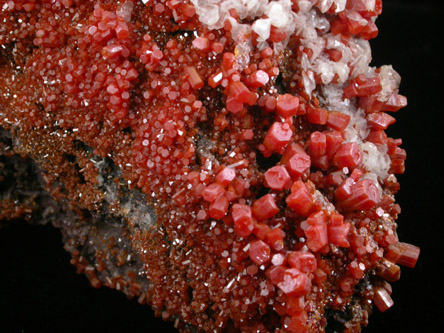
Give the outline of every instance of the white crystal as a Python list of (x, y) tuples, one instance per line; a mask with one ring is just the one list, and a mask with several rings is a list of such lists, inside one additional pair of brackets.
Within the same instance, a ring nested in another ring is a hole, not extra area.
[(254, 22), (252, 26), (252, 30), (258, 35), (258, 41), (266, 41), (269, 37), (270, 35), (271, 21), (270, 19), (259, 19)]
[(350, 121), (345, 131), (346, 141), (351, 142), (355, 142), (359, 143), (363, 141), (368, 135), (369, 131), (367, 124), (367, 120), (366, 120), (364, 111), (361, 109), (359, 109), (354, 112), (351, 115)]
[(284, 27), (288, 24), (289, 18), (283, 7), (281, 3), (277, 2), (274, 2), (270, 4), (269, 11), (268, 10), (267, 14), (270, 19), (272, 25), (278, 28), (280, 28)]
[(334, 69), (334, 64), (331, 60), (327, 59), (324, 58), (318, 62), (316, 68), (317, 68), (317, 72), (322, 74), (321, 75), (322, 83), (326, 84), (330, 83), (333, 79), (335, 74)]
[(126, 22), (130, 22), (131, 21), (132, 11), (133, 11), (134, 5), (132, 2), (128, 1), (126, 1), (116, 12), (118, 16), (123, 18)]
[(391, 65), (385, 65), (380, 67), (379, 75), (382, 89), (378, 96), (378, 100), (383, 101), (381, 102), (386, 102), (393, 93), (397, 93), (400, 84), (401, 78), (399, 74), (395, 71)]
[(366, 0), (365, 2), (365, 6), (367, 11), (374, 11), (375, 9), (376, 4), (376, 0)]
[(336, 13), (338, 13), (344, 11), (346, 6), (347, 0), (333, 0), (333, 2), (336, 6)]
[(352, 39), (348, 41), (351, 52), (349, 61), (350, 67), (353, 67), (353, 71), (352, 76), (356, 76), (360, 74), (367, 74), (369, 70), (369, 64), (371, 60), (371, 51), (370, 44), (368, 41), (360, 39)]
[(209, 5), (205, 7), (204, 6), (199, 17), (201, 21), (201, 22), (209, 26), (214, 25), (219, 21), (219, 8), (215, 5)]
[(332, 5), (333, 4), (333, 0), (319, 0), (317, 4), (317, 6), (321, 13), (324, 13), (328, 11)]
[(361, 143), (360, 147), (363, 153), (363, 164), (367, 171), (370, 173), (376, 174), (380, 179), (384, 179), (388, 176), (388, 171), (390, 168), (391, 161), (389, 157), (385, 151), (377, 149), (379, 148), (374, 144), (370, 142), (366, 142), (362, 144)]
[(304, 0), (300, 0), (302, 1), (299, 1), (298, 5), (300, 12), (305, 13), (307, 13), (313, 6), (313, 5), (312, 1)]
[(304, 70), (303, 75), (303, 81), (306, 93), (309, 95), (311, 95), (313, 90), (316, 88), (316, 84), (314, 79), (314, 75), (312, 71), (309, 71), (305, 72)]

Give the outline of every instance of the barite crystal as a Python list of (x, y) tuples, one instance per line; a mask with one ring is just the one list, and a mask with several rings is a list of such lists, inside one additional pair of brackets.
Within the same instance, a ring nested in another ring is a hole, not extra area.
[(304, 332), (324, 332), (330, 325), (355, 333), (367, 325), (373, 304), (382, 312), (393, 306), (390, 282), (400, 279), (400, 266), (415, 267), (420, 251), (418, 247), (399, 241), (396, 231), (399, 208), (394, 199), (399, 186), (394, 174), (404, 173), (406, 154), (400, 139), (390, 138), (385, 130), (396, 121), (394, 114), (408, 103), (399, 92), (400, 77), (391, 66), (372, 67), (369, 40), (379, 34), (375, 22), (382, 9), (382, 0), (252, 0), (152, 0), (148, 1), (18, 0), (2, 2), (0, 19), (0, 220), (26, 219), (34, 223), (50, 223), (61, 230), (65, 247), (79, 273), (85, 273), (93, 287), (110, 287), (151, 306), (159, 317), (174, 321), (179, 331)]

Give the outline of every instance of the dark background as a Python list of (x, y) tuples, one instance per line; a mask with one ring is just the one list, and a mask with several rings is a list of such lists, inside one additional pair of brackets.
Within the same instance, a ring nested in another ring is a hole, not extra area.
[[(371, 42), (373, 51), (373, 66), (392, 64), (402, 77), (400, 93), (408, 97), (409, 103), (408, 107), (395, 114), (397, 121), (388, 131), (389, 136), (403, 139), (403, 148), (407, 150), (406, 174), (399, 176), (401, 190), (397, 195), (397, 200), (403, 209), (398, 222), (398, 233), (400, 240), (421, 246), (421, 255), (415, 269), (402, 268), (401, 280), (392, 284), (395, 306), (382, 314), (376, 310), (370, 319), (370, 326), (363, 332), (425, 332), (436, 331), (435, 323), (440, 323), (443, 307), (441, 301), (444, 296), (441, 283), (443, 221), (441, 211), (444, 205), (441, 189), (443, 185), (442, 166), (444, 122), (442, 103), (443, 73), (439, 48), (443, 40), (443, 4), (437, 1), (384, 0), (384, 13), (378, 18), (379, 36)], [(149, 307), (140, 305), (134, 300), (128, 300), (120, 293), (105, 288), (93, 289), (84, 275), (76, 275), (74, 267), (69, 264), (70, 256), (63, 250), (59, 231), (51, 227), (38, 227), (18, 222), (0, 231), (0, 332), (174, 332), (172, 325), (154, 317)]]

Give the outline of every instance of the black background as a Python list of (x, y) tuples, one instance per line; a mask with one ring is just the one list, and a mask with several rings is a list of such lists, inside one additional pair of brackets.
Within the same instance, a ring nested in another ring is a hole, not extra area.
[[(384, 0), (384, 13), (378, 18), (379, 36), (371, 42), (373, 51), (373, 66), (392, 64), (402, 77), (400, 93), (408, 97), (409, 105), (394, 115), (398, 121), (388, 129), (389, 136), (403, 139), (403, 148), (407, 150), (406, 173), (398, 177), (402, 189), (396, 197), (403, 210), (398, 221), (398, 233), (400, 240), (421, 246), (421, 256), (415, 269), (402, 268), (401, 280), (392, 284), (395, 306), (382, 314), (377, 311), (371, 316), (369, 326), (363, 332), (425, 332), (436, 331), (435, 325), (440, 323), (443, 307), (441, 301), (444, 295), (442, 285), (443, 244), (442, 211), (444, 206), (442, 166), (444, 122), (442, 103), (444, 96), (442, 80), (444, 75), (440, 47), (443, 41), (443, 5), (437, 1)], [(171, 324), (154, 317), (149, 307), (143, 306), (119, 293), (105, 288), (93, 289), (84, 275), (76, 275), (74, 267), (69, 264), (70, 256), (63, 250), (59, 231), (51, 227), (38, 227), (18, 222), (0, 231), (0, 332), (175, 332)]]

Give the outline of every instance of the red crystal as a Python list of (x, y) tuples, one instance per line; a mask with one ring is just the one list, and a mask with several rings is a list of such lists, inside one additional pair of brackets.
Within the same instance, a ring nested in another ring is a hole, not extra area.
[(248, 86), (254, 89), (256, 89), (265, 86), (269, 81), (269, 77), (268, 73), (262, 70), (257, 70), (248, 77), (246, 82)]
[(253, 221), (251, 208), (247, 205), (241, 204), (233, 204), (232, 211), (231, 215), (235, 226), (235, 231), (238, 235), (242, 237), (246, 237), (250, 235), (253, 231), (254, 227), (254, 221)]
[(385, 256), (387, 259), (395, 263), (412, 268), (415, 267), (419, 257), (420, 252), (420, 248), (416, 246), (406, 243), (401, 242), (397, 242), (389, 246), (388, 250)]
[(243, 108), (243, 104), (250, 102), (252, 96), (250, 91), (243, 83), (239, 81), (235, 81), (230, 84), (227, 90), (227, 100), (226, 105), (228, 110), (234, 113), (240, 112)]
[(404, 96), (398, 94), (394, 94), (389, 97), (383, 108), (384, 111), (387, 111), (396, 112), (403, 108), (407, 106), (407, 98)]
[(342, 131), (346, 128), (350, 120), (350, 116), (346, 114), (336, 111), (330, 111), (328, 114), (326, 125), (335, 130)]
[(286, 164), (286, 166), (291, 176), (295, 177), (299, 177), (308, 171), (311, 165), (311, 161), (310, 156), (304, 153), (299, 154), (295, 153), (289, 160)]
[(215, 88), (219, 86), (222, 82), (223, 77), (223, 73), (221, 72), (217, 72), (213, 74), (208, 78), (208, 84), (210, 87)]
[(349, 99), (358, 96), (365, 96), (374, 94), (378, 93), (381, 89), (380, 78), (378, 77), (366, 78), (362, 73), (352, 80), (352, 82), (348, 86), (344, 88), (344, 97)]
[(397, 120), (391, 116), (386, 113), (382, 112), (377, 112), (368, 115), (368, 122), (372, 129), (377, 130), (383, 130), (387, 129), (389, 125), (393, 124)]
[(400, 278), (401, 272), (401, 268), (390, 261), (383, 258), (381, 261), (381, 263), (376, 271), (376, 274), (381, 277), (385, 280), (392, 282), (398, 281)]
[(329, 112), (325, 109), (321, 108), (314, 108), (310, 107), (308, 110), (307, 115), (307, 119), (310, 123), (314, 124), (323, 125), (327, 123), (328, 117)]
[(252, 208), (253, 213), (255, 217), (259, 220), (265, 220), (270, 218), (277, 214), (280, 210), (277, 206), (273, 197), (271, 194), (266, 194), (254, 202)]
[(272, 25), (270, 31), (270, 35), (269, 39), (271, 42), (278, 43), (283, 41), (286, 37), (286, 33), (283, 31), (281, 31)]
[(263, 144), (268, 150), (273, 151), (278, 150), (286, 146), (290, 140), (293, 134), (293, 132), (287, 123), (275, 122), (270, 128), (265, 136)]
[(355, 260), (351, 262), (347, 267), (352, 276), (357, 279), (361, 279), (364, 275), (365, 270), (366, 268), (364, 264), (359, 262), (356, 260)]
[(327, 214), (322, 211), (317, 211), (319, 212), (312, 213), (306, 220), (308, 224), (312, 226), (317, 225), (323, 225), (327, 223), (328, 219), (328, 218)]
[(392, 299), (386, 289), (379, 287), (378, 287), (374, 289), (374, 294), (373, 301), (375, 305), (376, 305), (380, 312), (384, 312), (390, 308), (394, 305), (394, 303)]
[(360, 34), (361, 37), (365, 40), (369, 40), (374, 38), (378, 36), (379, 31), (375, 23), (371, 19), (367, 19), (367, 24), (362, 30)]
[(219, 172), (215, 178), (215, 182), (222, 185), (222, 186), (226, 186), (233, 181), (236, 175), (234, 169), (229, 168), (225, 167), (222, 171)]
[(230, 84), (228, 88), (228, 92), (227, 95), (238, 101), (242, 103), (248, 103), (251, 97), (251, 93), (249, 89), (241, 82), (239, 81), (235, 81)]
[(275, 190), (279, 190), (280, 191), (287, 187), (291, 186), (290, 180), (291, 180), (290, 176), (285, 167), (278, 165), (280, 166), (275, 166), (269, 169), (265, 172), (264, 177), (265, 185), (270, 188)]
[(380, 195), (378, 190), (376, 186), (371, 179), (365, 179), (358, 182), (351, 187), (351, 194), (348, 198), (341, 202), (341, 205), (346, 208), (352, 210), (366, 210), (371, 208), (378, 204), (380, 200)]
[(248, 222), (252, 221), (252, 214), (250, 206), (243, 204), (234, 204), (232, 207), (232, 217), (235, 224), (239, 222), (248, 221)]
[(266, 233), (266, 240), (269, 245), (276, 251), (281, 251), (284, 247), (284, 243), (285, 233), (282, 229), (278, 228), (276, 228)]
[(287, 165), (290, 159), (290, 158), (296, 154), (306, 154), (306, 153), (303, 147), (296, 143), (292, 143), (287, 146), (283, 155), (282, 156), (280, 163), (284, 165)]
[(271, 253), (270, 247), (264, 242), (261, 240), (258, 240), (250, 242), (250, 246), (249, 253), (251, 260), (257, 264), (257, 265), (261, 265), (269, 262)]
[(279, 115), (285, 118), (286, 117), (290, 117), (296, 115), (298, 112), (299, 102), (299, 98), (295, 96), (288, 94), (283, 94), (285, 95), (281, 95), (277, 98), (276, 111)]
[(349, 142), (347, 143), (343, 143), (338, 149), (333, 159), (334, 164), (340, 168), (346, 167), (350, 168), (354, 168), (362, 162), (362, 153), (358, 145), (354, 142)]
[(129, 37), (130, 33), (130, 32), (126, 23), (124, 22), (118, 22), (115, 28), (116, 37), (119, 39), (125, 39)]
[(310, 139), (309, 149), (311, 156), (318, 157), (323, 156), (326, 154), (327, 150), (327, 137), (324, 133), (316, 131), (312, 133), (311, 132)]
[(226, 71), (231, 70), (234, 65), (236, 61), (236, 58), (234, 54), (230, 52), (226, 52), (223, 54), (222, 65), (223, 69)]
[(208, 38), (202, 37), (198, 37), (193, 40), (192, 45), (196, 48), (202, 50), (208, 50), (210, 46), (210, 42)]
[(295, 296), (288, 296), (286, 300), (286, 304), (287, 314), (291, 316), (296, 315), (300, 312), (304, 310), (305, 306), (305, 298), (302, 296), (297, 297)]
[(348, 235), (350, 230), (350, 226), (347, 222), (339, 225), (329, 225), (328, 228), (328, 238), (331, 243), (337, 246), (344, 247), (349, 247), (350, 245), (349, 241), (348, 240)]
[(301, 272), (308, 273), (314, 272), (317, 267), (317, 262), (315, 256), (311, 253), (309, 252), (295, 251), (294, 252), (290, 252), (288, 255), (288, 264), (293, 268), (295, 268), (301, 271)]
[(341, 12), (339, 16), (345, 22), (346, 28), (349, 34), (354, 35), (361, 33), (365, 28), (367, 22), (357, 11), (353, 10), (348, 10)]
[(384, 107), (384, 102), (383, 102), (378, 99), (378, 95), (374, 94), (376, 95), (361, 96), (359, 100), (359, 107), (364, 110), (365, 110), (366, 113), (370, 113), (382, 111)]
[(197, 71), (195, 67), (186, 67), (185, 70), (186, 75), (187, 73), (188, 81), (193, 89), (197, 89), (196, 90), (201, 88), (204, 86), (204, 82)]
[(313, 199), (311, 195), (305, 185), (302, 181), (296, 181), (292, 186), (291, 190), (291, 194), (286, 198), (286, 202), (288, 206), (301, 215), (308, 216), (312, 208), (313, 204)]
[(263, 240), (265, 239), (267, 234), (271, 231), (270, 227), (264, 223), (256, 223), (254, 226), (253, 233), (257, 238)]
[(337, 62), (342, 58), (342, 54), (341, 51), (334, 49), (329, 49), (325, 51), (328, 53), (330, 60)]
[(324, 133), (326, 137), (326, 152), (329, 159), (333, 158), (336, 153), (341, 146), (342, 143), (344, 139), (342, 134), (340, 133), (342, 132), (337, 131), (333, 130), (335, 131), (328, 131), (324, 132)]
[(284, 271), (281, 281), (277, 283), (277, 286), (286, 294), (290, 296), (302, 296), (306, 294), (310, 291), (311, 287), (311, 283), (309, 278), (305, 274), (294, 268), (289, 268)]
[(220, 196), (224, 193), (225, 193), (225, 190), (223, 186), (217, 183), (213, 183), (208, 186), (202, 191), (202, 195), (203, 199), (209, 202), (213, 202)]
[(327, 225), (325, 224), (317, 224), (315, 225), (311, 225), (305, 230), (305, 234), (307, 238), (306, 244), (311, 251), (316, 252), (324, 248), (328, 243), (328, 236)]
[(327, 279), (327, 274), (325, 271), (318, 267), (318, 269), (317, 267), (313, 273), (315, 283), (319, 285), (324, 284)]
[(222, 219), (226, 214), (228, 210), (229, 205), (229, 201), (225, 195), (220, 195), (216, 200), (211, 203), (209, 209), (209, 216), (215, 219)]
[(307, 325), (308, 316), (306, 312), (304, 310), (297, 313), (293, 314), (289, 322), (287, 327), (288, 331), (292, 332), (293, 333), (308, 333), (309, 329)]
[(276, 285), (282, 281), (283, 281), (285, 272), (286, 272), (286, 268), (283, 266), (273, 266), (268, 269), (267, 268), (266, 274), (270, 281), (275, 285)]
[(367, 137), (367, 141), (377, 144), (387, 146), (388, 140), (387, 142), (387, 137), (386, 133), (382, 130), (371, 130), (368, 136)]

